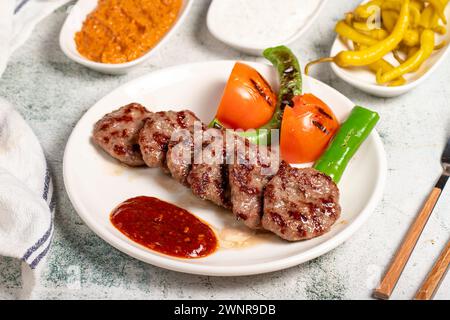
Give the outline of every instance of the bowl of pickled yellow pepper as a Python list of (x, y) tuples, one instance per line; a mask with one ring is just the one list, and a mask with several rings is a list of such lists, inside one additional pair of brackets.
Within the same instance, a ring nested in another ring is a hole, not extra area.
[(449, 0), (370, 0), (363, 3), (350, 12), (345, 13), (342, 19), (337, 22), (334, 29), (337, 34), (330, 56), (312, 61), (305, 66), (305, 73), (309, 73), (315, 64), (329, 62), (333, 70), (339, 77), (362, 90), (375, 95), (386, 97), (396, 96), (404, 93), (414, 88), (427, 78), (438, 66), (449, 52), (449, 35), (447, 31), (447, 17), (450, 12)]

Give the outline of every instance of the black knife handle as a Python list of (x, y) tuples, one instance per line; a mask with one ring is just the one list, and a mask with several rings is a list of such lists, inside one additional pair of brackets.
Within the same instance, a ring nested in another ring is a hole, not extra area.
[(443, 190), (449, 178), (449, 176), (447, 175), (441, 175), (440, 179), (439, 180), (436, 184), (435, 187), (441, 189), (439, 190)]

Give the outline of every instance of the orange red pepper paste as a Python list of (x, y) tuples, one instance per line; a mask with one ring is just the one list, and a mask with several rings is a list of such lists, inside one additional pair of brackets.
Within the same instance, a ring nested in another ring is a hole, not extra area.
[(124, 63), (137, 59), (146, 53), (159, 42), (172, 26), (176, 20), (183, 0), (99, 0), (96, 9), (88, 15), (80, 31), (76, 33), (75, 40), (79, 53), (90, 60), (105, 63)]

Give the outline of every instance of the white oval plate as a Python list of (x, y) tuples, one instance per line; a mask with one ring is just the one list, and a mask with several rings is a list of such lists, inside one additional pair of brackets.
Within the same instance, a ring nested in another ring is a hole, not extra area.
[(83, 23), (88, 15), (97, 7), (97, 1), (89, 0), (79, 0), (72, 8), (61, 30), (59, 39), (60, 47), (67, 57), (76, 62), (99, 72), (110, 74), (121, 74), (126, 73), (152, 56), (155, 51), (162, 46), (169, 37), (174, 34), (177, 29), (182, 23), (187, 15), (192, 5), (193, 0), (184, 0), (178, 16), (177, 20), (171, 28), (156, 45), (145, 54), (139, 58), (126, 63), (112, 64), (103, 63), (91, 61), (80, 54), (77, 49), (75, 41), (75, 34), (81, 30)]
[[(301, 37), (313, 24), (319, 16), (320, 12), (325, 6), (328, 0), (309, 0), (302, 4), (302, 13), (305, 18), (298, 23), (297, 29), (290, 34), (286, 34), (284, 38), (274, 42), (266, 41), (263, 43), (252, 43), (242, 35), (247, 29), (255, 27), (250, 25), (242, 26), (239, 33), (230, 31), (229, 23), (230, 19), (227, 15), (226, 10), (222, 5), (230, 0), (213, 0), (209, 8), (207, 16), (207, 27), (213, 36), (222, 42), (243, 52), (253, 55), (260, 56), (264, 49), (279, 45), (289, 45)], [(240, 11), (244, 16), (240, 19), (245, 22), (245, 14), (252, 14), (246, 12), (245, 8)], [(276, 1), (276, 6), (280, 8), (283, 6), (282, 1)], [(240, 6), (245, 7), (246, 1), (238, 1)], [(269, 24), (266, 28), (273, 27)]]
[[(179, 184), (158, 169), (125, 167), (92, 144), (91, 135), (94, 123), (107, 113), (133, 101), (141, 103), (152, 110), (180, 110), (189, 108), (207, 123), (214, 117), (223, 89), (235, 62), (230, 60), (183, 65), (157, 71), (130, 82), (113, 91), (88, 110), (75, 127), (66, 146), (63, 167), (65, 186), (70, 199), (79, 215), (94, 232), (113, 246), (131, 256), (151, 264), (172, 270), (189, 273), (219, 276), (231, 276), (257, 274), (288, 268), (319, 256), (338, 246), (360, 227), (374, 209), (381, 197), (387, 170), (384, 150), (377, 132), (372, 133), (351, 162), (339, 186), (341, 191), (342, 216), (329, 233), (312, 240), (293, 243), (282, 241), (274, 235), (255, 235), (233, 219), (232, 214), (194, 196), (189, 189)], [(226, 237), (218, 251), (206, 258), (186, 260), (171, 257), (149, 250), (130, 240), (116, 229), (110, 222), (109, 216), (114, 207), (126, 199), (141, 195), (154, 196), (185, 208), (208, 223), (221, 238)], [(314, 79), (304, 76), (305, 91), (314, 93), (330, 106), (340, 120), (344, 120), (354, 105), (350, 100), (332, 88)], [(256, 68), (276, 87), (277, 76), (272, 66), (256, 63), (248, 63)], [(229, 248), (235, 238), (250, 237), (245, 247)]]
[[(447, 32), (445, 35), (436, 37), (436, 43), (441, 43), (441, 41), (446, 41), (446, 45), (442, 49), (435, 51), (432, 55), (416, 72), (408, 74), (404, 76), (407, 81), (405, 85), (401, 86), (391, 87), (379, 85), (376, 82), (375, 74), (364, 67), (358, 68), (342, 68), (333, 63), (331, 65), (332, 69), (337, 76), (348, 83), (361, 90), (370, 94), (381, 97), (393, 97), (401, 95), (413, 89), (427, 79), (438, 67), (448, 55), (450, 51), (450, 32)], [(333, 57), (341, 51), (349, 49), (349, 45), (343, 41), (337, 36), (329, 54)], [(390, 52), (385, 59), (395, 65), (399, 64)], [(447, 5), (445, 13), (446, 17), (450, 17), (450, 5)]]

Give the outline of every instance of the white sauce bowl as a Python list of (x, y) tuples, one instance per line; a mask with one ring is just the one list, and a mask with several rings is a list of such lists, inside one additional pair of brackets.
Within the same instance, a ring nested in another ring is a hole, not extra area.
[[(269, 0), (271, 1), (252, 0), (248, 1), (236, 0), (213, 0), (209, 8), (207, 16), (207, 26), (212, 35), (222, 42), (238, 50), (251, 55), (260, 56), (265, 48), (281, 45), (289, 45), (298, 39), (309, 29), (319, 16), (320, 12), (325, 6), (328, 0), (312, 0), (304, 1), (298, 0), (301, 4), (301, 9), (297, 12), (302, 15), (294, 25), (297, 17), (291, 16), (285, 18), (284, 23), (289, 23), (289, 26), (283, 26), (281, 20), (284, 13), (281, 11), (284, 6), (289, 8), (288, 3), (282, 3), (286, 0), (278, 1)], [(267, 8), (260, 8), (254, 12), (252, 5), (256, 5), (260, 6), (267, 5)], [(298, 4), (291, 3), (291, 7), (295, 8)], [(280, 11), (275, 9), (280, 7)]]

